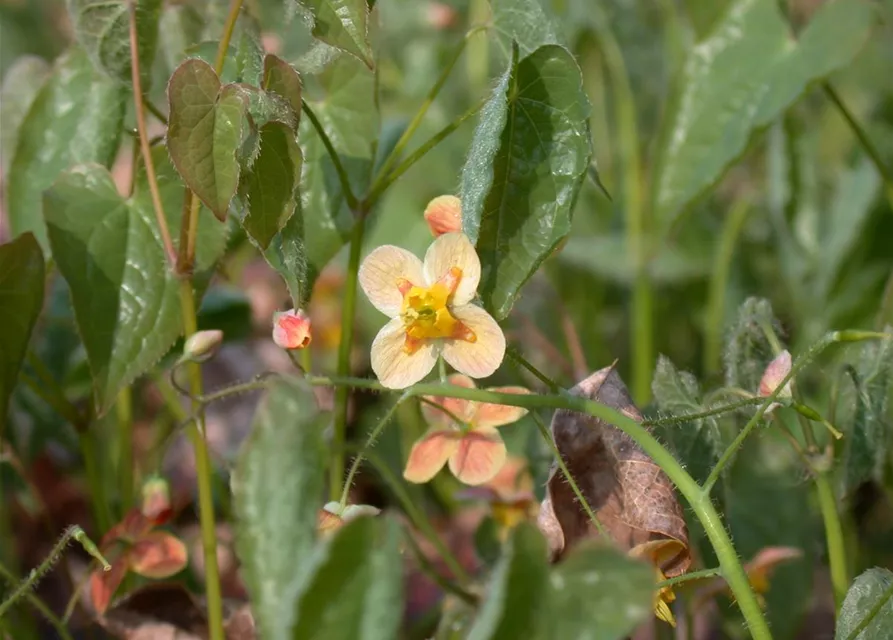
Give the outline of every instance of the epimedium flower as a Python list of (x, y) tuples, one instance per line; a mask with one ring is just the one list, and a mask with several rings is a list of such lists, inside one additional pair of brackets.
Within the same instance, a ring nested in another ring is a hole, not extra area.
[(450, 195), (443, 195), (435, 198), (429, 202), (424, 211), (424, 217), (432, 233), (436, 237), (447, 233), (460, 232), (462, 224), (461, 217), (461, 202), (458, 197)]
[(405, 388), (421, 380), (432, 370), (439, 354), (455, 369), (473, 378), (484, 378), (496, 371), (504, 358), (505, 338), (498, 324), (485, 310), (471, 303), (480, 280), (481, 266), (472, 244), (465, 234), (449, 233), (438, 237), (428, 249), (423, 262), (407, 250), (389, 245), (378, 247), (367, 256), (359, 270), (359, 282), (370, 301), (377, 309), (391, 318), (374, 339), (371, 350), (371, 366), (383, 386), (394, 389)]
[(499, 528), (500, 539), (504, 541), (512, 529), (523, 521), (535, 518), (538, 505), (533, 489), (533, 481), (527, 460), (517, 456), (508, 456), (504, 464), (493, 478), (482, 485), (466, 489), (458, 495), (462, 498), (483, 500), (489, 504), (492, 516)]
[[(433, 478), (446, 464), (457, 479), (468, 485), (480, 485), (493, 479), (504, 465), (507, 455), (505, 443), (496, 428), (515, 422), (528, 412), (524, 408), (452, 398), (428, 396), (422, 406), (423, 416), (432, 429), (414, 444), (410, 452), (403, 475), (406, 480), (415, 483), (424, 483)], [(472, 379), (464, 375), (454, 373), (448, 379), (451, 385), (467, 388), (476, 388)], [(506, 393), (526, 394), (530, 391), (522, 387), (496, 387), (488, 390)]]
[[(666, 579), (663, 569), (667, 562), (676, 557), (686, 547), (680, 540), (672, 539), (666, 539), (652, 540), (635, 546), (627, 553), (632, 557), (646, 560), (654, 566), (656, 584)], [(675, 627), (676, 622), (670, 605), (675, 601), (676, 597), (672, 588), (668, 586), (656, 587), (653, 601), (654, 613), (657, 618)]]
[(276, 345), (286, 350), (303, 349), (311, 343), (311, 322), (309, 316), (301, 309), (274, 313), (273, 324), (273, 339)]

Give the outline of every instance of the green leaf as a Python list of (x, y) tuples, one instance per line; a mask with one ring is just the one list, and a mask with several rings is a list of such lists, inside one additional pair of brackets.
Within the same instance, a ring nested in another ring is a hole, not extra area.
[(96, 162), (109, 166), (116, 155), (125, 108), (125, 92), (123, 86), (108, 79), (95, 71), (85, 53), (78, 49), (72, 49), (57, 61), (52, 74), (35, 99), (21, 125), (7, 180), (6, 202), (11, 234), (15, 236), (28, 231), (33, 232), (45, 251), (48, 247), (41, 206), (41, 193), (53, 184), (60, 172), (78, 163)]
[[(715, 462), (724, 449), (724, 444), (716, 418), (711, 417), (694, 421), (668, 425), (659, 430), (662, 440), (666, 441), (676, 456), (686, 467), (691, 475), (699, 482), (706, 481)], [(705, 410), (701, 400), (700, 384), (692, 373), (678, 371), (669, 359), (661, 354), (658, 359), (652, 384), (652, 392), (662, 417), (695, 413)]]
[(236, 70), (236, 82), (244, 83), (256, 87), (261, 85), (263, 73), (264, 57), (263, 46), (256, 32), (257, 27), (253, 23), (244, 27), (237, 41), (235, 60)]
[(760, 381), (767, 365), (775, 357), (766, 335), (767, 327), (780, 336), (780, 327), (774, 316), (771, 304), (767, 299), (750, 297), (740, 307), (735, 321), (728, 330), (724, 354), (725, 374), (725, 383), (727, 387), (734, 387), (757, 392)]
[(36, 56), (26, 55), (16, 59), (6, 72), (0, 91), (0, 102), (3, 106), (3, 116), (0, 120), (0, 162), (4, 167), (8, 167), (16, 145), (20, 126), (43, 84), (50, 73), (50, 68), (46, 61)]
[(248, 234), (265, 250), (275, 235), (282, 229), (294, 212), (297, 202), (297, 190), (301, 175), (302, 154), (292, 130), (276, 121), (265, 125), (260, 131), (260, 153), (251, 170), (243, 176), (239, 191), (246, 204), (246, 213), (241, 223)]
[(169, 151), (174, 164), (184, 181), (221, 221), (225, 220), (231, 199), (235, 193), (239, 182), (239, 167), (237, 156), (243, 137), (243, 117), (246, 107), (245, 93), (233, 84), (222, 87), (212, 67), (200, 59), (189, 59), (179, 66), (169, 81), (168, 92), (170, 109), (168, 137)]
[[(307, 257), (309, 250), (305, 242), (307, 227), (300, 205), (285, 226), (272, 240), (268, 248), (263, 254), (268, 263), (284, 279), (292, 299), (292, 306), (296, 309), (303, 308), (310, 297), (313, 281), (322, 268), (317, 268), (312, 272)], [(340, 249), (342, 243), (339, 234), (332, 238)], [(337, 252), (337, 247), (332, 253)]]
[(32, 329), (43, 305), (45, 269), (42, 251), (33, 234), (25, 233), (8, 243), (0, 246), (0, 308), (4, 309), (0, 317), (0, 435), (4, 432), (3, 427), (6, 423), (9, 399), (16, 382), (28, 345)]
[(398, 637), (403, 611), (403, 566), (399, 550), (400, 536), (398, 523), (388, 518), (363, 516), (348, 522), (337, 531), (333, 538), (319, 545), (313, 557), (314, 573), (308, 580), (301, 580), (294, 624), (291, 634), (292, 640), (389, 640)]
[(312, 389), (304, 381), (280, 379), (273, 384), (259, 405), (251, 434), (243, 446), (232, 479), (235, 513), (237, 518), (236, 544), (260, 637), (281, 640), (287, 638), (294, 619), (293, 602), (287, 595), (291, 586), (304, 580), (317, 568), (312, 560), (316, 533), (317, 514), (321, 506), (325, 457), (323, 433), (328, 418), (319, 409)]
[(672, 105), (662, 139), (665, 143), (655, 182), (654, 202), (656, 220), (666, 227), (672, 224), (700, 194), (720, 178), (727, 167), (743, 153), (754, 131), (766, 127), (803, 94), (809, 84), (848, 64), (861, 49), (875, 21), (874, 8), (865, 0), (838, 0), (823, 4), (795, 43), (775, 0), (737, 0), (709, 36), (691, 51), (684, 66), (677, 96)]
[(507, 316), (522, 286), (569, 233), (573, 206), (590, 162), (589, 103), (582, 87), (581, 73), (572, 56), (562, 47), (547, 44), (519, 62), (515, 46), (511, 63), (482, 112), (462, 173), (461, 192), (464, 231), (476, 244), (483, 270), (480, 292), (486, 307), (500, 320)]
[(850, 640), (852, 634), (867, 616), (874, 614), (870, 621), (852, 640), (885, 640), (889, 638), (890, 631), (893, 627), (893, 575), (892, 571), (882, 568), (871, 568), (859, 575), (848, 591), (840, 611), (835, 632), (835, 640)]
[(486, 600), (482, 603), (476, 620), (468, 635), (468, 640), (511, 640), (522, 637), (533, 638), (540, 622), (540, 617), (548, 602), (548, 586), (549, 582), (546, 544), (540, 532), (530, 523), (522, 523), (512, 531), (511, 536), (504, 546), (502, 556), (493, 571), (488, 588)]
[(889, 448), (893, 443), (889, 411), (890, 390), (893, 386), (893, 338), (864, 344), (856, 366), (847, 368), (855, 387), (855, 408), (849, 428), (845, 429), (842, 458), (844, 491), (853, 491), (863, 482), (873, 478), (883, 480)]
[(655, 573), (651, 566), (632, 559), (615, 548), (602, 544), (586, 544), (574, 549), (552, 572), (549, 579), (551, 589), (549, 615), (545, 623), (550, 638), (573, 638), (591, 640), (620, 640), (630, 634), (637, 625), (651, 616)]
[[(82, 45), (95, 65), (113, 78), (126, 83), (131, 83), (131, 51), (129, 30), (130, 20), (130, 0), (69, 0), (68, 5), (77, 41)], [(136, 26), (142, 90), (147, 91), (159, 33), (158, 28), (162, 4), (161, 0), (134, 0), (136, 4)]]
[(268, 92), (275, 93), (288, 101), (296, 115), (300, 116), (302, 107), (301, 103), (302, 93), (301, 82), (299, 74), (290, 64), (274, 55), (268, 53), (263, 60), (263, 89)]
[(367, 25), (368, 11), (366, 0), (305, 0), (303, 4), (312, 10), (314, 17), (313, 35), (320, 40), (356, 57), (372, 70), (374, 65), (373, 56), (368, 40), (368, 29)]
[(560, 26), (551, 13), (543, 5), (542, 0), (490, 0), (493, 27), (506, 51), (511, 51), (512, 41), (517, 42), (521, 56), (526, 56), (541, 46), (551, 44), (566, 46), (567, 42)]
[(205, 23), (201, 15), (196, 8), (190, 5), (174, 5), (165, 7), (160, 19), (159, 30), (159, 47), (160, 55), (165, 64), (165, 75), (169, 76), (187, 56), (187, 50), (200, 41)]

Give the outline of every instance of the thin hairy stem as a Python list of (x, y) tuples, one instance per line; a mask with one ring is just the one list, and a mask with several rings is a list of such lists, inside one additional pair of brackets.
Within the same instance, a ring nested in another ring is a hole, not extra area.
[(763, 399), (759, 397), (753, 397), (751, 398), (744, 398), (739, 401), (709, 409), (696, 413), (675, 415), (662, 418), (659, 417), (650, 419), (643, 420), (642, 424), (646, 426), (677, 425), (713, 416), (731, 412), (744, 407), (762, 403)]
[(564, 390), (560, 386), (545, 374), (538, 369), (523, 356), (513, 345), (506, 350), (506, 354), (517, 364), (528, 371), (548, 388), (553, 393), (560, 393)]
[(663, 580), (657, 584), (657, 589), (674, 586), (683, 583), (722, 575), (721, 568), (717, 567), (697, 571), (689, 572), (670, 578)]
[[(59, 635), (62, 640), (74, 640), (65, 625), (45, 603), (40, 598), (29, 592), (25, 592), (24, 597), (53, 627)], [(15, 584), (20, 580), (0, 563), (0, 575), (4, 578), (11, 584)]]
[(321, 140), (329, 156), (332, 161), (338, 177), (348, 206), (350, 210), (356, 213), (358, 208), (358, 201), (352, 190), (348, 175), (337, 152), (319, 120), (307, 102), (302, 99), (302, 111), (306, 114)]

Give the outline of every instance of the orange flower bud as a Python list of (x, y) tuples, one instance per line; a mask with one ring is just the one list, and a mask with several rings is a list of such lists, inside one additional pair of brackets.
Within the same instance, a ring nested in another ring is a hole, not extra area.
[[(759, 395), (762, 397), (767, 397), (772, 394), (791, 370), (792, 366), (792, 361), (791, 354), (786, 350), (780, 353), (775, 359), (771, 361), (765, 370), (759, 385)], [(789, 398), (792, 396), (791, 385), (792, 381), (790, 379), (779, 392), (777, 397), (782, 398)]]
[(436, 237), (446, 233), (461, 232), (462, 223), (461, 216), (461, 203), (458, 197), (448, 195), (444, 195), (435, 198), (428, 203), (424, 212), (425, 219), (433, 235)]
[(143, 484), (142, 491), (142, 500), (141, 511), (142, 515), (156, 525), (164, 524), (173, 515), (170, 498), (170, 492), (168, 483), (163, 477), (152, 477)]
[(311, 322), (309, 316), (301, 309), (274, 314), (273, 341), (280, 347), (284, 349), (303, 349), (311, 343)]

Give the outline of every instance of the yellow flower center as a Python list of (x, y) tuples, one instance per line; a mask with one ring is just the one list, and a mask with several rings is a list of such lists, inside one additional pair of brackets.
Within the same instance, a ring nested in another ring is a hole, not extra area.
[(403, 300), (400, 316), (404, 324), (406, 336), (404, 350), (408, 353), (413, 353), (419, 349), (423, 340), (429, 339), (448, 338), (461, 339), (473, 342), (477, 339), (473, 332), (451, 314), (448, 304), (461, 279), (462, 271), (457, 267), (452, 267), (439, 281), (427, 288), (415, 285), (404, 279), (398, 282), (398, 287), (403, 295)]

